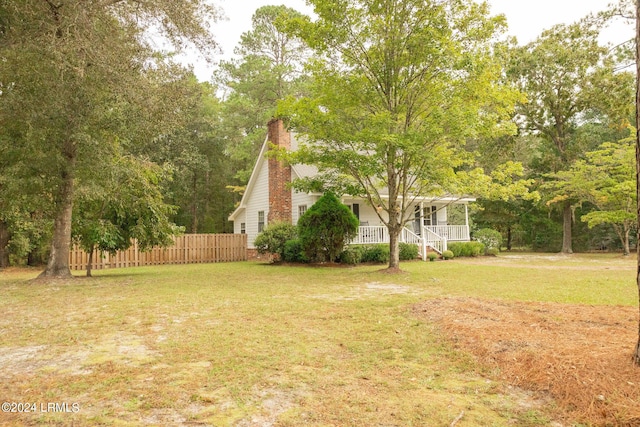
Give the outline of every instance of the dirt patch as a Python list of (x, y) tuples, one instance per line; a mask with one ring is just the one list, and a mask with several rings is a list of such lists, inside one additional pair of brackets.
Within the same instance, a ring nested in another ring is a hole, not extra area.
[(637, 309), (628, 307), (570, 305), (566, 304), (493, 301), (467, 298), (445, 298), (432, 300), (416, 305), (414, 309), (417, 315), (439, 324), (455, 346), (476, 356), (480, 363), (494, 369), (496, 376), (506, 383), (536, 392), (542, 397), (550, 396), (557, 406), (552, 415), (569, 423), (578, 422), (601, 426), (640, 426), (640, 369), (631, 363), (631, 354), (637, 339)]

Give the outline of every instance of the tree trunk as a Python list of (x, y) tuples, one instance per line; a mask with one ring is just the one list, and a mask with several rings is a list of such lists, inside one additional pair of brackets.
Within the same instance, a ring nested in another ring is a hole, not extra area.
[(511, 251), (512, 247), (512, 230), (510, 226), (507, 229), (507, 251)]
[(39, 278), (69, 278), (73, 277), (69, 267), (69, 256), (71, 245), (71, 234), (74, 188), (74, 177), (73, 170), (75, 158), (69, 158), (68, 169), (62, 173), (62, 180), (59, 198), (59, 207), (55, 218), (51, 250), (45, 270), (40, 274)]
[(573, 213), (571, 208), (571, 204), (569, 201), (565, 201), (563, 208), (563, 236), (562, 253), (571, 254), (573, 253), (572, 246), (572, 227)]
[(9, 257), (8, 244), (10, 240), (10, 236), (7, 224), (3, 221), (0, 221), (0, 269), (7, 268), (9, 265)]
[[(637, 201), (637, 216), (638, 228), (637, 235), (639, 243), (640, 241), (640, 0), (636, 0), (636, 118), (636, 187)], [(638, 338), (632, 358), (636, 365), (640, 367), (640, 314), (639, 312), (638, 334)], [(640, 254), (639, 252), (637, 258), (636, 283), (639, 294), (639, 311), (640, 309)]]
[(92, 277), (92, 270), (93, 256), (95, 249), (93, 246), (88, 254), (88, 260), (86, 268), (86, 276), (88, 277)]
[(625, 256), (629, 256), (630, 254), (630, 242), (629, 235), (630, 231), (628, 228), (626, 231), (625, 229), (624, 242), (624, 254)]
[(399, 244), (401, 228), (389, 227), (390, 249), (390, 254), (388, 270), (391, 272), (397, 271), (400, 269), (399, 264)]

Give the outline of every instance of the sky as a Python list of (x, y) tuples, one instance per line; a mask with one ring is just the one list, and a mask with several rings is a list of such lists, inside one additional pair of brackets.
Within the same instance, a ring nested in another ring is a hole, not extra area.
[[(488, 0), (492, 14), (502, 14), (506, 16), (509, 28), (509, 34), (516, 36), (520, 44), (525, 44), (533, 40), (545, 29), (559, 23), (571, 23), (592, 12), (603, 11), (612, 0)], [(278, 5), (283, 4), (306, 14), (312, 14), (312, 8), (306, 5), (304, 0), (217, 0), (217, 4), (222, 8), (227, 19), (214, 24), (214, 32), (223, 52), (216, 60), (231, 58), (242, 33), (251, 29), (251, 18), (256, 9), (265, 5)], [(611, 42), (616, 44), (633, 37), (634, 31), (633, 26), (619, 22), (605, 31), (602, 41)], [(194, 71), (199, 80), (206, 81), (210, 79), (214, 67), (192, 55), (188, 61), (194, 65)]]

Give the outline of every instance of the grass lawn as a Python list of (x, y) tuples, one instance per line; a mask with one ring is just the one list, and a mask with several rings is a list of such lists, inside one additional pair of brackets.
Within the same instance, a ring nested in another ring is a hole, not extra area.
[(380, 266), (350, 268), (273, 266), (255, 262), (189, 265), (94, 271), (94, 277), (45, 284), (31, 281), (39, 272), (14, 268), (0, 274), (0, 401), (37, 404), (32, 413), (0, 413), (0, 425), (84, 425), (343, 426), (549, 426), (551, 413), (525, 391), (506, 386), (469, 354), (455, 349), (434, 323), (417, 316), (412, 308), (417, 303), (444, 297), (460, 297), (613, 306), (636, 306), (635, 260), (615, 255), (576, 255), (568, 257), (550, 256), (503, 256), (495, 258), (402, 263), (405, 274), (391, 275), (379, 272)]

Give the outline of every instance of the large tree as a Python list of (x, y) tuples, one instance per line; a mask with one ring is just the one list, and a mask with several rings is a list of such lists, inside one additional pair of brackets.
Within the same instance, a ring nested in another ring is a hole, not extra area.
[(591, 203), (596, 209), (582, 216), (581, 220), (587, 223), (590, 228), (607, 223), (613, 228), (623, 247), (625, 256), (630, 254), (629, 234), (635, 222), (635, 215), (636, 203), (635, 197), (634, 158), (635, 150), (630, 137), (614, 143), (610, 142), (604, 143), (596, 150), (585, 153), (584, 158), (574, 162), (568, 170), (561, 171), (550, 175), (550, 180), (546, 185), (554, 189), (561, 201), (568, 197), (578, 201)]
[[(636, 131), (636, 139), (635, 143), (636, 157), (636, 177), (637, 223), (638, 227), (636, 237), (640, 243), (640, 0), (636, 0), (635, 5), (635, 13), (634, 15), (636, 23), (636, 34), (635, 41), (636, 47), (635, 51), (636, 73), (636, 99), (635, 103), (636, 109), (635, 117)], [(640, 366), (640, 319), (639, 317), (638, 334), (638, 338), (633, 355), (633, 360), (636, 365)], [(638, 289), (640, 300), (640, 254), (637, 261), (636, 278), (636, 285)]]
[(71, 277), (68, 265), (75, 183), (78, 176), (100, 166), (100, 150), (122, 136), (121, 131), (127, 128), (129, 143), (163, 133), (174, 123), (170, 118), (180, 107), (173, 105), (178, 100), (156, 95), (158, 87), (164, 87), (172, 81), (171, 73), (165, 73), (162, 58), (152, 52), (145, 40), (148, 34), (161, 32), (177, 50), (190, 41), (202, 48), (213, 45), (213, 40), (207, 26), (216, 16), (216, 11), (203, 0), (190, 0), (181, 2), (140, 0), (80, 1), (27, 0), (19, 2), (4, 0), (0, 2), (2, 24), (0, 83), (2, 87), (0, 109), (0, 126), (19, 123), (23, 126), (10, 137), (23, 159), (32, 156), (41, 176), (46, 176), (48, 187), (46, 196), (52, 201), (54, 214), (53, 238), (47, 266), (42, 275), (48, 277)]
[(237, 171), (236, 176), (238, 183), (243, 185), (247, 182), (265, 136), (265, 125), (274, 115), (278, 101), (290, 95), (296, 95), (301, 93), (304, 81), (303, 64), (310, 51), (299, 38), (286, 32), (284, 26), (288, 20), (300, 19), (302, 15), (295, 10), (284, 6), (265, 6), (256, 10), (252, 18), (252, 29), (242, 34), (240, 42), (234, 52), (239, 58), (221, 62), (215, 78), (226, 94), (222, 108), (223, 119), (221, 133), (227, 137), (227, 149)]
[[(539, 166), (543, 172), (555, 173), (567, 169), (590, 147), (586, 144), (590, 141), (578, 132), (579, 127), (590, 121), (619, 121), (628, 117), (629, 93), (628, 75), (616, 72), (617, 63), (610, 47), (597, 43), (602, 20), (586, 19), (571, 25), (557, 25), (543, 32), (535, 41), (514, 50), (509, 76), (527, 96), (527, 100), (518, 106), (518, 112), (523, 131), (538, 135), (545, 143), (541, 148)], [(573, 206), (580, 201), (567, 195), (560, 204), (563, 217), (563, 234), (562, 253), (572, 253), (572, 230)]]
[(310, 0), (318, 20), (298, 20), (290, 25), (318, 54), (309, 67), (313, 77), (309, 97), (288, 102), (281, 110), (282, 115), (290, 118), (291, 125), (307, 139), (295, 160), (318, 165), (323, 171), (346, 176), (354, 183), (349, 192), (364, 196), (377, 212), (390, 234), (390, 271), (399, 269), (398, 243), (402, 229), (413, 213), (411, 203), (416, 195), (432, 194), (436, 196), (459, 189), (455, 172), (468, 158), (460, 150), (466, 139), (489, 133), (499, 134), (511, 128), (504, 121), (517, 95), (498, 83), (502, 69), (496, 54), (501, 50), (495, 39), (505, 28), (503, 17), (490, 17), (488, 4), (464, 0), (437, 1), (423, 0)]

